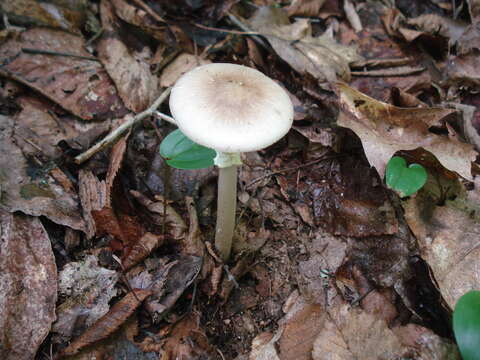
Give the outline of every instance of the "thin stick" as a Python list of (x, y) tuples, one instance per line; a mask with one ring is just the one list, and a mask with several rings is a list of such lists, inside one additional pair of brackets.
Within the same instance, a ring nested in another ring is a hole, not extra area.
[(85, 152), (75, 157), (75, 161), (78, 165), (82, 163), (98, 152), (111, 145), (123, 134), (130, 128), (135, 124), (147, 117), (152, 115), (156, 110), (166, 99), (170, 93), (172, 87), (168, 87), (149, 108), (133, 117), (130, 118), (110, 133), (104, 138)]
[(158, 118), (166, 121), (174, 125), (176, 125), (176, 122), (174, 118), (167, 115), (158, 111), (155, 111), (153, 114), (154, 116)]
[[(250, 28), (244, 24), (241, 20), (234, 15), (228, 12), (227, 13), (227, 14), (231, 22), (245, 32), (252, 32)], [(253, 40), (257, 42), (260, 45), (269, 51), (272, 49), (270, 47), (260, 36), (256, 35), (252, 35)]]
[(260, 33), (252, 31), (243, 31), (231, 30), (213, 27), (211, 27), (196, 23), (194, 23), (194, 27), (195, 26), (202, 29), (212, 31), (227, 33), (239, 35), (261, 35)]
[(97, 58), (88, 56), (79, 55), (68, 53), (59, 52), (47, 50), (28, 48), (21, 48), (22, 52), (29, 54), (49, 55), (56, 56), (70, 57), (88, 60), (93, 61), (100, 61)]

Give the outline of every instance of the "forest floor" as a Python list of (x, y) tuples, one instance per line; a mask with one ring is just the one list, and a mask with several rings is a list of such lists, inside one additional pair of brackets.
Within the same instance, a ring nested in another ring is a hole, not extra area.
[[(460, 359), (451, 324), (452, 311), (461, 295), (480, 286), (480, 193), (477, 185), (480, 118), (480, 3), (475, 0), (249, 0), (50, 0), (0, 1), (3, 18), (0, 47), (0, 358), (9, 360), (48, 359), (151, 359), (304, 360), (355, 359)], [(168, 98), (155, 109), (149, 107), (186, 72), (199, 65), (216, 62), (236, 63), (255, 68), (276, 81), (290, 94), (295, 110), (294, 126), (283, 139), (262, 151), (242, 154), (243, 165), (239, 169), (237, 220), (232, 258), (225, 265), (214, 252), (217, 170), (212, 167), (199, 170), (180, 170), (168, 167), (159, 153), (159, 143), (176, 127), (152, 115), (153, 109), (169, 115)], [(424, 167), (429, 174), (425, 185), (411, 196), (401, 197), (384, 182), (386, 165), (394, 154)], [(85, 157), (83, 153), (115, 129), (149, 108), (117, 141)]]

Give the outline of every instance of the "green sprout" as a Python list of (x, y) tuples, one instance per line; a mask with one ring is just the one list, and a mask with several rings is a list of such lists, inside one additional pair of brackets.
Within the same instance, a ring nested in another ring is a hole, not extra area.
[(389, 161), (386, 168), (386, 183), (389, 188), (397, 192), (400, 197), (406, 197), (412, 195), (424, 186), (428, 177), (427, 172), (423, 166), (418, 164), (412, 164), (407, 167), (407, 163), (403, 157), (393, 156)]
[(458, 300), (455, 307), (453, 315), (453, 328), (456, 340), (463, 360), (473, 360), (478, 359), (478, 355), (480, 351), (480, 291), (469, 291)]

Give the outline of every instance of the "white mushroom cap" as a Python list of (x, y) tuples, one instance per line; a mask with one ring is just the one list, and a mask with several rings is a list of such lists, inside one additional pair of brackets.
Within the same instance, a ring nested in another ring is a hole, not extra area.
[(176, 83), (172, 90), (170, 97), (170, 110), (180, 130), (188, 137), (197, 143), (221, 152), (235, 153), (260, 150), (274, 143), (286, 134), (291, 127), (294, 113), (292, 102), (284, 89), (271, 79), (260, 72), (246, 66), (224, 63), (216, 63), (200, 66), (183, 75)]

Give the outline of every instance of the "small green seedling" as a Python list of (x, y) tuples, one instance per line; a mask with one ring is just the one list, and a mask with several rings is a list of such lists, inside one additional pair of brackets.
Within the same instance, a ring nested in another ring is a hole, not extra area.
[(479, 358), (480, 348), (480, 291), (469, 291), (460, 298), (456, 304), (453, 316), (453, 328), (456, 340), (463, 360), (475, 360)]
[(187, 138), (178, 128), (165, 137), (160, 146), (160, 153), (162, 157), (166, 159), (167, 164), (172, 167), (180, 169), (197, 169), (206, 168), (214, 165), (214, 159), (216, 155), (216, 151), (198, 144)]
[(397, 192), (400, 197), (406, 197), (412, 195), (423, 187), (427, 179), (427, 172), (424, 167), (418, 164), (412, 164), (407, 167), (406, 161), (402, 157), (394, 156), (389, 161), (386, 168), (386, 180), (387, 186)]

